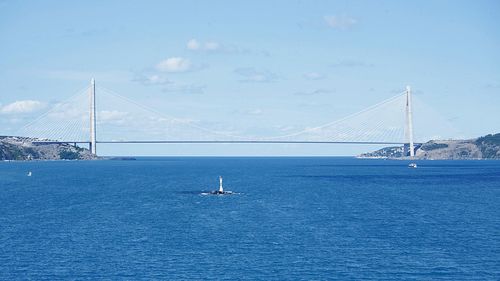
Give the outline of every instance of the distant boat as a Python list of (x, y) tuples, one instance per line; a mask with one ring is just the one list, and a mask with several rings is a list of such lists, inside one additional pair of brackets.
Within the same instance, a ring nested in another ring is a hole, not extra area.
[(417, 164), (415, 163), (411, 163), (407, 166), (410, 168), (417, 168)]
[(32, 176), (32, 172), (30, 170), (27, 174), (28, 177), (31, 177)]

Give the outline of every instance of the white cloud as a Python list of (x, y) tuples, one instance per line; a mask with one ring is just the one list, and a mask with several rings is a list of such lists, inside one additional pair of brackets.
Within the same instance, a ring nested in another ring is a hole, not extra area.
[(210, 52), (219, 51), (228, 52), (232, 51), (232, 50), (223, 46), (219, 43), (215, 41), (209, 41), (203, 42), (199, 41), (196, 39), (190, 39), (187, 43), (186, 45), (188, 50), (197, 51), (205, 51)]
[(288, 132), (293, 130), (297, 130), (296, 129), (294, 126), (288, 125), (278, 125), (273, 127), (275, 128), (282, 132)]
[(206, 88), (206, 85), (200, 84), (185, 84), (173, 83), (168, 85), (161, 90), (164, 92), (174, 92), (186, 94), (203, 94)]
[(214, 40), (204, 41), (192, 38), (186, 44), (186, 48), (191, 51), (198, 52), (212, 53), (221, 54), (250, 54), (262, 56), (270, 56), (269, 52), (262, 50), (259, 51), (241, 47), (237, 45), (231, 44), (224, 44)]
[(157, 64), (156, 67), (157, 70), (163, 72), (185, 72), (190, 70), (191, 66), (191, 62), (187, 59), (180, 57), (172, 57), (164, 60)]
[(195, 39), (192, 39), (187, 42), (187, 48), (190, 50), (198, 50), (201, 46), (199, 42)]
[(210, 51), (214, 51), (219, 49), (220, 48), (220, 44), (214, 41), (208, 41), (210, 42), (206, 42), (204, 46), (205, 49)]
[(354, 19), (350, 17), (342, 15), (340, 16), (331, 15), (333, 16), (324, 16), (324, 19), (327, 25), (332, 28), (341, 30), (345, 30), (350, 28), (357, 24), (357, 20)]
[(148, 77), (147, 78), (147, 82), (151, 84), (167, 84), (171, 82), (167, 79), (167, 78), (159, 76), (160, 75), (152, 75)]
[(345, 60), (340, 60), (334, 63), (330, 64), (331, 67), (374, 67), (375, 65), (371, 63), (368, 63), (364, 61), (352, 59), (343, 59)]
[(138, 76), (131, 81), (136, 81), (141, 83), (145, 85), (163, 85), (172, 83), (169, 79), (163, 76), (156, 74), (152, 74), (154, 75), (136, 75)]
[[(190, 94), (200, 94), (204, 92), (206, 87), (204, 84), (197, 84), (193, 83), (191, 84), (184, 84), (173, 81), (165, 77), (161, 72), (157, 74), (140, 74), (135, 77), (132, 81), (141, 83), (144, 85), (158, 86), (161, 87), (162, 92), (174, 92)], [(197, 68), (193, 66), (192, 70), (197, 70)], [(198, 69), (202, 69), (199, 66)]]
[(16, 101), (7, 105), (0, 107), (0, 113), (7, 114), (28, 113), (37, 111), (43, 109), (47, 105), (43, 102), (32, 100), (23, 100), (21, 101)]
[(244, 82), (273, 82), (278, 79), (278, 75), (272, 72), (265, 70), (260, 70), (250, 67), (247, 67), (243, 68), (238, 68), (233, 71), (244, 78), (239, 81)]
[(124, 112), (115, 110), (102, 110), (97, 113), (98, 119), (98, 120), (103, 122), (106, 121), (119, 121), (125, 119), (129, 114), (128, 112)]
[(58, 119), (68, 119), (79, 118), (83, 118), (81, 110), (77, 104), (60, 103), (56, 103), (48, 114), (47, 116), (51, 118)]
[(97, 112), (97, 121), (99, 124), (124, 125), (132, 125), (134, 120), (135, 120), (139, 117), (137, 116), (133, 116), (133, 114), (134, 113), (115, 110), (102, 110)]
[(248, 110), (246, 113), (249, 115), (260, 115), (264, 112), (261, 109), (257, 108), (257, 109)]
[(315, 72), (304, 73), (303, 76), (304, 78), (310, 80), (318, 80), (326, 78), (327, 77), (323, 74)]
[(321, 89), (317, 89), (316, 90), (308, 91), (304, 91), (294, 93), (297, 95), (312, 95), (329, 94), (335, 92), (331, 90)]

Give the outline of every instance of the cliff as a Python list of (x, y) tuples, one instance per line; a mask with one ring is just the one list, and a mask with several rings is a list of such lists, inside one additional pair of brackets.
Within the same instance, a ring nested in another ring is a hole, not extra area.
[[(500, 132), (499, 134), (483, 136), (475, 139), (465, 140), (432, 140), (420, 145), (416, 146), (415, 155), (414, 159), (427, 159), (431, 160), (446, 159), (500, 159)], [(359, 155), (360, 158), (379, 158), (402, 159), (408, 159), (408, 154), (402, 145), (398, 147), (388, 147), (372, 152)]]
[(41, 144), (33, 143), (34, 141), (38, 141), (41, 139), (10, 136), (0, 136), (0, 160), (78, 160), (85, 160), (98, 159), (98, 157), (90, 153), (88, 149), (73, 146), (69, 144)]

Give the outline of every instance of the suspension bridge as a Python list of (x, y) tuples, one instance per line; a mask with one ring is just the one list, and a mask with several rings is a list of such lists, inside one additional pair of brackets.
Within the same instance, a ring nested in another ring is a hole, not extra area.
[(414, 155), (416, 142), (414, 138), (413, 125), (412, 92), (409, 86), (397, 95), (346, 117), (316, 127), (306, 128), (301, 131), (268, 137), (254, 136), (242, 136), (230, 131), (209, 129), (192, 120), (172, 117), (105, 88), (97, 87), (93, 78), (90, 85), (68, 99), (55, 105), (48, 111), (20, 129), (17, 135), (37, 138), (36, 143), (44, 144), (57, 143), (88, 144), (91, 153), (96, 154), (97, 144), (140, 143), (228, 143), (311, 144), (359, 144), (404, 145), (408, 147), (410, 157)]

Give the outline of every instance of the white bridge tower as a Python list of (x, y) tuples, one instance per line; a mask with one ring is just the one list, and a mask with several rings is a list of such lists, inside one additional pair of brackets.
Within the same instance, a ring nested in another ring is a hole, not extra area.
[(412, 106), (411, 90), (409, 85), (406, 88), (406, 111), (407, 131), (408, 139), (409, 143), (410, 157), (414, 157), (415, 151), (414, 152), (413, 127)]
[(95, 81), (92, 77), (89, 95), (90, 103), (89, 102), (90, 110), (90, 127), (89, 125), (90, 131), (90, 136), (89, 149), (91, 153), (95, 155), (96, 153), (96, 112), (95, 85)]

